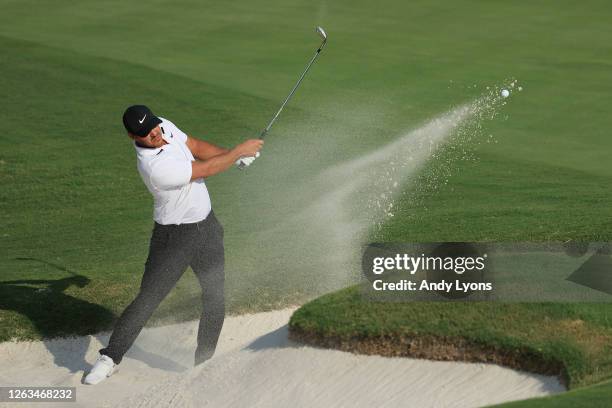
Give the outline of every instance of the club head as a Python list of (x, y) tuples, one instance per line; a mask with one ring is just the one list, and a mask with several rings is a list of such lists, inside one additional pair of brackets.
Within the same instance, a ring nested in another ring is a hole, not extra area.
[(316, 30), (317, 34), (322, 38), (322, 40), (326, 41), (327, 37), (327, 36), (325, 32), (322, 27), (318, 26), (317, 25)]

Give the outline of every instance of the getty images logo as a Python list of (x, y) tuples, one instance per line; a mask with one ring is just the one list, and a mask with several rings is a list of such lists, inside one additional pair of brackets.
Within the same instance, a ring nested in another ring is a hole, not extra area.
[(392, 257), (374, 257), (372, 264), (372, 272), (375, 274), (381, 274), (386, 271), (395, 270), (395, 271), (402, 270), (414, 275), (418, 271), (440, 270), (451, 271), (459, 275), (469, 271), (476, 270), (481, 271), (485, 269), (485, 262), (487, 254), (478, 257), (468, 256), (453, 257), (451, 256), (428, 256), (423, 253), (417, 256), (412, 256), (405, 253), (403, 254), (396, 254)]
[(374, 291), (394, 290), (394, 300), (407, 296), (414, 300), (434, 300), (440, 296), (450, 299), (463, 299), (475, 293), (490, 293), (493, 287), (490, 278), (490, 269), (486, 245), (478, 243), (448, 242), (444, 243), (418, 243), (370, 244), (365, 251), (362, 265), (365, 276), (371, 283)]

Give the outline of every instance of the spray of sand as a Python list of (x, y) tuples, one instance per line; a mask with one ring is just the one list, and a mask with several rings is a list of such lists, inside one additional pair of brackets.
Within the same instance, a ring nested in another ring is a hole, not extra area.
[(308, 205), (293, 221), (303, 225), (309, 220), (309, 228), (305, 232), (309, 242), (319, 242), (321, 249), (319, 257), (328, 272), (322, 284), (323, 288), (328, 289), (349, 284), (358, 277), (360, 256), (359, 252), (369, 230), (393, 216), (394, 199), (406, 182), (410, 181), (415, 175), (461, 123), (471, 116), (472, 110), (469, 105), (464, 105), (433, 120), (393, 142), (371, 153), (325, 170), (315, 181), (315, 189), (320, 192), (315, 201)]
[[(275, 228), (275, 233), (287, 237), (294, 236), (304, 250), (304, 259), (299, 260), (293, 257), (293, 264), (302, 262), (310, 268), (310, 275), (317, 286), (315, 292), (329, 291), (357, 282), (359, 278), (361, 250), (373, 230), (379, 228), (394, 215), (396, 198), (416, 187), (418, 176), (427, 162), (436, 158), (441, 148), (453, 138), (454, 147), (472, 145), (483, 120), (494, 116), (503, 102), (502, 98), (494, 91), (470, 103), (462, 105), (443, 114), (370, 153), (338, 164), (325, 169), (307, 185), (302, 188), (310, 199), (301, 211)], [(442, 184), (453, 163), (451, 159), (442, 168), (441, 175), (430, 177), (429, 183)], [(459, 159), (467, 157), (468, 151), (461, 151)]]

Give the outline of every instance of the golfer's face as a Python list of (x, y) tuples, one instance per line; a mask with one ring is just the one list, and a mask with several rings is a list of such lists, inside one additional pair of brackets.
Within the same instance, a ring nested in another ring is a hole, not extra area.
[(141, 144), (145, 146), (155, 148), (160, 147), (164, 144), (164, 140), (162, 136), (161, 130), (159, 126), (154, 127), (145, 137), (135, 137), (135, 139)]

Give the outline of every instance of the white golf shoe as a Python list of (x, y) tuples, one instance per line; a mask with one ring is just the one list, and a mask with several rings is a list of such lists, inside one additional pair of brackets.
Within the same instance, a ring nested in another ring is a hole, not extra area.
[(108, 356), (104, 355), (100, 355), (91, 370), (87, 375), (84, 380), (85, 384), (89, 384), (94, 385), (99, 383), (105, 379), (111, 376), (115, 370), (115, 365), (112, 359)]

